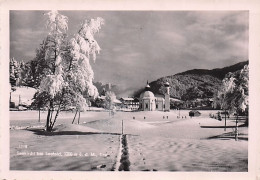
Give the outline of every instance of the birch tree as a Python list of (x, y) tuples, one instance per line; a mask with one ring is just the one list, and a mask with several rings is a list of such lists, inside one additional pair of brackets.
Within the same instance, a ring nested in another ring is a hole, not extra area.
[[(79, 112), (79, 116), (80, 118), (80, 111), (86, 110), (87, 106), (86, 100), (83, 96), (83, 92), (87, 92), (89, 96), (96, 97), (98, 96), (97, 88), (93, 85), (94, 73), (90, 64), (90, 59), (96, 60), (96, 55), (101, 50), (93, 35), (98, 32), (105, 21), (101, 18), (86, 20), (81, 24), (81, 27), (77, 34), (72, 37), (69, 41), (67, 38), (68, 22), (68, 18), (60, 14), (56, 11), (52, 11), (46, 14), (47, 18), (47, 28), (49, 29), (49, 33), (41, 47), (42, 47), (38, 54), (43, 69), (40, 69), (42, 75), (39, 88), (39, 92), (36, 98), (46, 97), (48, 104), (48, 113), (46, 123), (46, 130), (51, 132), (62, 107), (73, 105), (77, 109), (76, 113)], [(56, 110), (55, 116), (52, 114)], [(44, 53), (44, 58), (41, 57)], [(77, 122), (79, 123), (79, 117)]]
[[(63, 62), (65, 58), (66, 50), (66, 33), (68, 29), (68, 18), (58, 13), (58, 11), (52, 11), (45, 14), (47, 17), (47, 21), (46, 25), (49, 31), (48, 35), (45, 41), (46, 45), (44, 61), (47, 66), (44, 70), (44, 76), (41, 80), (39, 88), (39, 93), (38, 97), (42, 97), (42, 94), (46, 94), (46, 98), (48, 101), (48, 111), (46, 123), (46, 131), (50, 131), (52, 130), (58, 116), (62, 102), (62, 98), (64, 94), (64, 90), (67, 85), (64, 78), (64, 66)], [(53, 121), (53, 116), (54, 108), (57, 108), (56, 114)]]
[(91, 96), (95, 98), (98, 96), (98, 92), (97, 88), (93, 85), (94, 73), (90, 64), (91, 58), (95, 62), (96, 58), (96, 54), (100, 52), (100, 48), (97, 42), (94, 38), (94, 34), (98, 33), (104, 23), (103, 19), (99, 17), (95, 19), (86, 20), (82, 23), (80, 28), (77, 34), (70, 40), (69, 45), (69, 55), (70, 57), (68, 62), (69, 66), (69, 72), (67, 77), (68, 79), (69, 86), (76, 98), (74, 102), (76, 106), (76, 113), (72, 122), (73, 123), (75, 119), (77, 113), (79, 113), (78, 118), (78, 124), (80, 117), (80, 112), (85, 111), (88, 106), (86, 99), (83, 97), (83, 93), (86, 92), (88, 96)]

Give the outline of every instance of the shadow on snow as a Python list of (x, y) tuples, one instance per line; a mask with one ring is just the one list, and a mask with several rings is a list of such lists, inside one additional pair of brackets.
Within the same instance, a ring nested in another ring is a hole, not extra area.
[(34, 132), (34, 134), (39, 135), (49, 136), (62, 135), (86, 135), (101, 134), (117, 135), (121, 135), (120, 133), (116, 133), (102, 132), (89, 132), (73, 131), (62, 131), (54, 132), (56, 131), (50, 132), (48, 132), (42, 129), (26, 129), (26, 130)]

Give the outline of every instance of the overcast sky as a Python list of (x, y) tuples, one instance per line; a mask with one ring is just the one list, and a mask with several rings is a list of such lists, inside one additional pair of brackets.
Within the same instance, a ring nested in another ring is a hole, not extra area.
[[(68, 33), (70, 37), (79, 30), (79, 25), (85, 18), (92, 18), (101, 17), (105, 20), (105, 24), (100, 31), (95, 37), (102, 50), (98, 56), (95, 64), (92, 63), (96, 81), (115, 84), (126, 90), (124, 95), (130, 95), (133, 91), (145, 85), (147, 80), (152, 81), (164, 76), (171, 75), (188, 70), (197, 68), (206, 69), (220, 68), (240, 62), (248, 59), (248, 21), (249, 19), (247, 11), (58, 11), (69, 18), (69, 29)], [(18, 60), (28, 61), (35, 57), (35, 50), (47, 35), (47, 31), (45, 25), (44, 11), (10, 11), (10, 56)]]

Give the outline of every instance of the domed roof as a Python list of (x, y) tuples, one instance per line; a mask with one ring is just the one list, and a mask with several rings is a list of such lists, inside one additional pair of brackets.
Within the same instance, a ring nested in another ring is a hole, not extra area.
[(150, 91), (146, 91), (144, 92), (140, 95), (140, 99), (154, 99), (155, 98), (154, 94)]
[(169, 82), (166, 82), (164, 85), (167, 87), (169, 87), (170, 83), (169, 85)]
[(145, 91), (150, 91), (150, 85), (148, 83), (145, 88)]

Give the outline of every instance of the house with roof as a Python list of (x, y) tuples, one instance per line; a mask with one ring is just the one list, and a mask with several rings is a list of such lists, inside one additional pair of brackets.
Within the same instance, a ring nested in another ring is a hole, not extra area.
[(193, 110), (189, 112), (189, 115), (190, 117), (195, 116), (200, 116), (202, 114), (200, 112), (196, 110)]
[(137, 110), (139, 107), (139, 100), (135, 98), (127, 97), (123, 97), (121, 98), (120, 99), (121, 103), (122, 101), (123, 107), (124, 108), (131, 110)]

